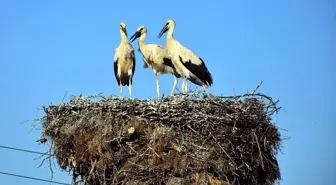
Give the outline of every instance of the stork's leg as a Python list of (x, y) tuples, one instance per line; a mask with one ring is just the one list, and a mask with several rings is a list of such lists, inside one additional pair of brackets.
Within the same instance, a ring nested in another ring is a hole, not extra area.
[(185, 82), (185, 93), (188, 93), (188, 79), (186, 77)]
[(184, 76), (181, 76), (182, 81), (181, 79), (182, 83), (181, 81), (182, 86), (182, 90), (181, 88), (182, 93), (184, 93)]
[(129, 90), (130, 98), (132, 98), (132, 80), (130, 76), (129, 81)]
[(122, 85), (120, 80), (120, 86), (119, 84), (120, 90), (120, 99), (122, 96)]
[(187, 77), (183, 78), (183, 93), (187, 93), (187, 78), (185, 78)]
[(174, 94), (175, 89), (178, 81), (175, 75), (173, 75), (174, 79), (174, 83), (173, 88), (171, 92), (171, 96), (175, 95)]
[(185, 89), (185, 81), (183, 76), (182, 78), (182, 93), (184, 93)]
[(156, 83), (157, 91), (157, 95), (159, 99), (160, 96), (160, 88), (158, 79), (158, 75), (159, 74), (155, 73)]

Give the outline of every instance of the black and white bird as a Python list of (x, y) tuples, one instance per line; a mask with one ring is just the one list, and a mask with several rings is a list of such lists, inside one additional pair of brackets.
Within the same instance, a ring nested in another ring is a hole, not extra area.
[[(174, 20), (167, 20), (164, 26), (158, 36), (159, 39), (164, 33), (168, 31), (166, 40), (166, 44), (165, 49), (166, 47), (167, 54), (171, 59), (177, 71), (182, 77), (182, 92), (187, 93), (188, 89), (187, 88), (187, 79), (193, 83), (197, 85), (201, 86), (205, 88), (209, 88), (213, 83), (212, 75), (208, 70), (203, 60), (197, 55), (182, 45), (179, 41), (175, 40), (173, 36), (174, 30), (176, 25)], [(187, 78), (185, 83), (184, 78)]]
[(134, 75), (136, 62), (135, 64), (135, 55), (134, 50), (131, 44), (130, 44), (127, 36), (126, 25), (125, 23), (121, 22), (120, 25), (120, 29), (121, 41), (118, 47), (116, 48), (114, 58), (114, 69), (115, 77), (120, 88), (120, 96), (122, 96), (122, 87), (126, 85), (130, 88), (129, 89), (130, 99), (132, 96), (132, 80)]
[(155, 76), (157, 91), (157, 96), (160, 97), (160, 88), (158, 79), (158, 75), (159, 73), (164, 74), (172, 74), (174, 78), (174, 83), (171, 95), (173, 95), (175, 89), (177, 84), (177, 78), (181, 77), (177, 72), (170, 58), (166, 57), (166, 52), (164, 47), (160, 45), (154, 44), (147, 44), (146, 45), (145, 40), (147, 33), (147, 28), (144, 26), (140, 26), (131, 38), (130, 37), (131, 42), (132, 42), (138, 38), (139, 38), (138, 44), (139, 48), (144, 60), (144, 67), (146, 68), (151, 67)]

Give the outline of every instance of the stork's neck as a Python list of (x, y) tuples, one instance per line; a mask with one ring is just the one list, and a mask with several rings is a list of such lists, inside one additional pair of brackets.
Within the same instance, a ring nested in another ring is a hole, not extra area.
[(145, 43), (146, 33), (145, 33), (141, 34), (141, 35), (139, 39), (139, 42), (138, 42), (140, 50), (142, 50), (142, 49), (145, 45)]
[(127, 43), (128, 42), (128, 38), (126, 34), (124, 33), (122, 29), (120, 29), (121, 41), (122, 42), (126, 42)]
[(146, 37), (146, 33), (142, 33), (139, 39), (139, 43), (140, 42), (144, 43)]
[(174, 25), (170, 28), (169, 29), (167, 33), (167, 41), (173, 39), (174, 39), (173, 35), (175, 27)]

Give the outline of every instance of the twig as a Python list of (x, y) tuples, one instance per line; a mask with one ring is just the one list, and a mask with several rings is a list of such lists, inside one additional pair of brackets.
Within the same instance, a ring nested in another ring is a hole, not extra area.
[(263, 159), (261, 150), (258, 140), (255, 130), (253, 133), (258, 147), (260, 160), (261, 160), (262, 168), (264, 170), (265, 170), (264, 167)]
[(130, 161), (127, 162), (129, 163), (136, 166), (140, 167), (142, 169), (147, 169), (143, 166)]
[[(51, 156), (48, 157), (49, 161), (49, 167), (51, 174), (50, 180), (52, 181), (54, 177), (54, 172), (52, 168)], [(52, 153), (53, 143), (52, 141), (51, 144), (49, 151), (50, 155)], [(50, 184), (52, 184), (51, 182)]]
[(61, 101), (62, 105), (64, 102), (64, 100), (68, 93), (68, 91), (66, 91)]
[(192, 145), (203, 150), (209, 151), (209, 149), (202, 147), (193, 143), (190, 144)]
[(263, 81), (261, 81), (257, 86), (250, 94), (252, 95), (258, 90), (261, 85), (262, 85)]
[(148, 148), (152, 150), (155, 155), (160, 158), (160, 155), (156, 153), (154, 149), (152, 147), (151, 148), (149, 144), (147, 144)]
[(232, 158), (222, 147), (218, 142), (216, 138), (211, 134), (213, 133), (210, 133), (213, 138), (214, 139), (216, 143), (224, 153), (230, 160), (232, 162), (234, 163), (232, 164), (235, 164), (234, 160)]
[(250, 93), (246, 93), (246, 94), (234, 96), (219, 96), (219, 98), (225, 99), (229, 99), (231, 98), (236, 99), (244, 97), (255, 96), (257, 96), (265, 98), (271, 103), (274, 109), (279, 110), (280, 110), (281, 106), (280, 108), (277, 107), (275, 102), (272, 99), (272, 98), (264, 94), (260, 93), (254, 93), (252, 96)]

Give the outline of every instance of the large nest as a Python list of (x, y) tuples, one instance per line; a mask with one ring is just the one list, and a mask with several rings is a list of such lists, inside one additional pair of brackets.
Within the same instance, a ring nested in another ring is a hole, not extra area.
[(43, 136), (52, 142), (52, 151), (55, 156), (60, 167), (68, 170), (72, 173), (74, 182), (90, 185), (117, 184), (164, 184), (168, 185), (193, 184), (212, 184), (269, 185), (280, 179), (280, 170), (275, 156), (279, 149), (281, 140), (279, 131), (271, 120), (271, 115), (279, 109), (270, 97), (260, 94), (246, 94), (241, 96), (227, 97), (219, 97), (204, 93), (194, 93), (194, 95), (169, 97), (156, 100), (121, 99), (116, 97), (104, 97), (100, 96), (88, 97), (72, 97), (68, 103), (62, 103), (58, 105), (50, 105), (44, 108), (46, 115), (43, 119)]

